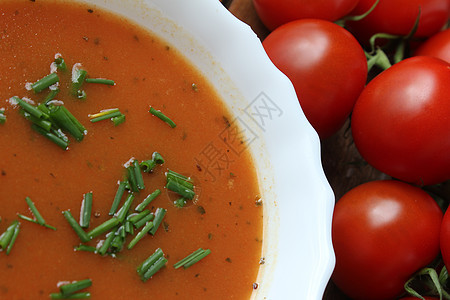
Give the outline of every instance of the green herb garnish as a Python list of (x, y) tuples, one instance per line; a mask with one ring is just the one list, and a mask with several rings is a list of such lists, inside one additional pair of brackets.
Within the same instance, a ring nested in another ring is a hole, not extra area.
[(36, 93), (38, 93), (47, 88), (48, 88), (52, 85), (57, 84), (55, 83), (59, 82), (59, 77), (56, 73), (52, 73), (39, 80), (31, 85), (32, 90)]
[(74, 218), (69, 210), (62, 212), (64, 216), (69, 223), (69, 225), (73, 228), (75, 232), (79, 237), (81, 241), (82, 242), (86, 242), (90, 240), (91, 239), (88, 235)]
[(124, 181), (120, 181), (118, 185), (118, 188), (114, 198), (113, 203), (109, 212), (109, 215), (114, 215), (119, 207), (120, 201), (122, 198), (126, 188), (127, 183)]
[(142, 263), (137, 269), (137, 271), (142, 281), (146, 281), (149, 279), (157, 272), (163, 267), (164, 267), (167, 262), (167, 260), (164, 256), (163, 252), (159, 247), (155, 252)]
[(199, 249), (195, 251), (186, 257), (174, 264), (174, 268), (177, 269), (181, 267), (185, 268), (184, 269), (188, 268), (202, 259), (211, 253), (210, 249), (206, 249), (206, 250), (199, 248)]
[(93, 193), (91, 192), (84, 194), (81, 206), (79, 223), (82, 228), (88, 228), (90, 223), (91, 211), (92, 213)]
[(18, 215), (20, 218), (26, 220), (40, 225), (51, 229), (56, 230), (56, 228), (46, 223), (45, 219), (42, 216), (37, 209), (35, 205), (29, 197), (26, 197), (25, 200), (29, 207), (31, 211), (35, 218), (36, 219), (32, 219), (23, 215), (19, 214)]
[(20, 230), (20, 223), (18, 220), (14, 220), (8, 227), (5, 232), (3, 232), (0, 236), (0, 247), (2, 250), (6, 250), (6, 253), (8, 256), (14, 244)]
[(151, 106), (149, 112), (153, 115), (157, 117), (166, 123), (172, 128), (175, 128), (176, 126), (176, 124), (168, 117), (163, 113), (161, 111), (157, 110), (152, 107)]
[(87, 299), (91, 296), (89, 292), (80, 292), (80, 291), (89, 287), (93, 284), (91, 279), (83, 279), (85, 280), (75, 281), (71, 283), (64, 284), (59, 287), (60, 293), (54, 293), (50, 294), (50, 298), (53, 299)]
[(92, 83), (108, 85), (113, 86), (115, 85), (115, 82), (113, 80), (100, 78), (85, 78), (85, 82), (88, 83)]
[(160, 189), (156, 189), (156, 190), (147, 196), (140, 204), (136, 206), (135, 210), (139, 212), (142, 212), (155, 198), (161, 194), (161, 190)]

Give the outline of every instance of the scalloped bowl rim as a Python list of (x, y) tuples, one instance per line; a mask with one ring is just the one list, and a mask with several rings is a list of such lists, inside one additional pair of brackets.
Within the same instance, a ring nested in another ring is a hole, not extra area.
[(267, 56), (259, 39), (250, 27), (233, 16), (219, 1), (193, 0), (92, 0), (86, 1), (125, 17), (157, 34), (175, 47), (207, 77), (222, 97), (245, 134), (256, 166), (264, 205), (264, 233), (262, 254), (266, 262), (261, 265), (257, 280), (258, 288), (252, 294), (252, 299), (321, 299), (335, 264), (335, 259), (331, 239), (331, 224), (335, 197), (323, 172), (320, 155), (320, 140), (302, 112), (294, 89), (289, 79), (276, 68)]

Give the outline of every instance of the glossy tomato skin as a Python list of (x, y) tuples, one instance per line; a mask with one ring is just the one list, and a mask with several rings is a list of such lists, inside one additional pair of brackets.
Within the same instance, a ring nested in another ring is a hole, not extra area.
[(291, 80), (295, 88), (301, 106), (307, 118), (321, 138), (329, 137), (342, 126), (352, 109), (354, 104), (365, 84), (367, 76), (367, 65), (365, 55), (362, 48), (353, 36), (346, 30), (332, 22), (315, 19), (303, 19), (288, 23), (276, 29), (263, 41), (263, 45), (272, 62)]
[(439, 235), (442, 218), (442, 211), (432, 197), (419, 188), (399, 181), (387, 180), (369, 182), (356, 187), (348, 192), (337, 202), (334, 212), (332, 227), (332, 237), (336, 258), (336, 265), (331, 279), (342, 291), (353, 299), (370, 300), (394, 299), (402, 293), (404, 283), (417, 271), (432, 261), (439, 254)]
[(430, 57), (412, 57), (399, 62), (377, 76), (367, 85), (356, 102), (352, 115), (351, 124), (354, 141), (357, 148), (364, 159), (375, 168), (395, 178), (420, 185), (428, 185), (442, 182), (450, 178), (450, 64), (438, 59)]
[(270, 31), (284, 24), (298, 19), (311, 18), (322, 19), (332, 21), (338, 20), (349, 13), (357, 4), (358, 0), (253, 0), (254, 6), (261, 20)]
[[(446, 0), (380, 0), (375, 9), (365, 18), (356, 22), (348, 22), (351, 31), (357, 36), (359, 40), (366, 40), (375, 33), (388, 33), (398, 35), (407, 35), (413, 27), (419, 11), (420, 6), (420, 14), (419, 25), (414, 36), (423, 37), (428, 37), (436, 33), (441, 30), (448, 20), (450, 9), (450, 1)], [(376, 0), (359, 0), (358, 4), (350, 14), (353, 15), (359, 15), (369, 10)]]
[(415, 53), (416, 56), (430, 56), (434, 57), (439, 58), (449, 63), (450, 63), (450, 28), (440, 32), (432, 36), (422, 44), (418, 48)]

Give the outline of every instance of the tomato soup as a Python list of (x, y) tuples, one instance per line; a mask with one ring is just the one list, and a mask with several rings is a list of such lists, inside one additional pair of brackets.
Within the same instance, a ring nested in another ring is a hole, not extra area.
[[(0, 299), (49, 299), (51, 293), (60, 293), (59, 283), (89, 279), (93, 284), (80, 292), (89, 292), (94, 299), (249, 299), (255, 286), (262, 249), (262, 213), (257, 178), (249, 151), (234, 151), (233, 142), (242, 148), (243, 142), (229, 112), (208, 80), (175, 49), (156, 36), (127, 20), (86, 4), (38, 1), (3, 1), (0, 5), (0, 106), (6, 119), (0, 126), (0, 234), (16, 221), (20, 222), (18, 234), (9, 252), (0, 250)], [(34, 124), (14, 96), (35, 107), (41, 104), (56, 107), (63, 105), (84, 127), (82, 140), (78, 141), (67, 132), (68, 148), (59, 146), (46, 137)], [(135, 212), (135, 207), (158, 188), (161, 193), (145, 207), (153, 214), (159, 209), (166, 209), (162, 221), (154, 234), (145, 233), (130, 250), (128, 245), (144, 227), (137, 228), (125, 235), (122, 248), (113, 253), (108, 249), (104, 255), (97, 253), (111, 232), (117, 232)], [(123, 221), (83, 242), (62, 212), (69, 212), (79, 222), (83, 196), (92, 192), (92, 210), (88, 217), (89, 225), (82, 231), (89, 234), (98, 226), (117, 216), (131, 193), (134, 198)], [(138, 191), (132, 191), (126, 162), (151, 160), (154, 152), (161, 154), (165, 161), (155, 165), (152, 172), (144, 172), (138, 166), (143, 182)], [(166, 187), (168, 169), (186, 176), (193, 183), (195, 195), (191, 200)], [(159, 248), (167, 261), (153, 276), (143, 281), (136, 268)], [(52, 73), (58, 74), (59, 94), (44, 104), (51, 88), (36, 93), (29, 85)], [(72, 84), (72, 66), (87, 71), (87, 78), (105, 78), (114, 80), (114, 85), (84, 82), (74, 95)], [(188, 268), (174, 268), (174, 264), (200, 248), (210, 250), (210, 254)], [(109, 119), (91, 123), (93, 114), (110, 108), (118, 109), (126, 121), (115, 124)], [(109, 214), (120, 183), (129, 180), (115, 214)], [(163, 120), (149, 112), (151, 106), (177, 124), (172, 128)], [(55, 57), (64, 59), (67, 69), (50, 69)], [(40, 223), (25, 198), (32, 201), (46, 223)], [(181, 198), (183, 206), (173, 204)]]

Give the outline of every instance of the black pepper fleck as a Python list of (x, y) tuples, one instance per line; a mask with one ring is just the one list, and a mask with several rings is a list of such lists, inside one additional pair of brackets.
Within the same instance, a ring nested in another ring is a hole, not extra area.
[(206, 212), (204, 208), (205, 207), (199, 206), (197, 208), (198, 212), (202, 215), (204, 215)]

